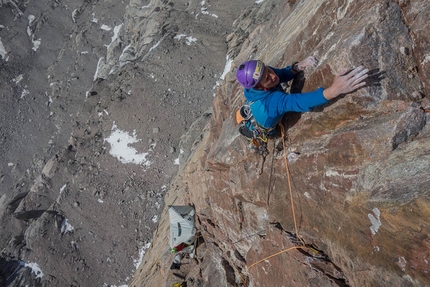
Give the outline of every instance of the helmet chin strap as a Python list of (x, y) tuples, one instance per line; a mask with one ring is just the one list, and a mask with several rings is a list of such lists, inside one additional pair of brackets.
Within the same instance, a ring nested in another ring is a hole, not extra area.
[(255, 89), (263, 90), (267, 91), (271, 89), (267, 88), (266, 88), (262, 86), (262, 85), (258, 83), (254, 88)]

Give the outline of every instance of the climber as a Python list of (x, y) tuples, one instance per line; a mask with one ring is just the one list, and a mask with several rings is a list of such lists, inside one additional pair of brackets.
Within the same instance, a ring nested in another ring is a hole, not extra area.
[(176, 254), (170, 268), (172, 270), (176, 269), (180, 269), (181, 263), (182, 258), (187, 254), (191, 257), (189, 258), (194, 258), (194, 246), (195, 245), (191, 244), (182, 243), (170, 249), (173, 254)]
[(335, 77), (334, 81), (331, 86), (325, 89), (321, 88), (311, 92), (294, 94), (288, 94), (282, 88), (280, 83), (287, 82), (293, 79), (297, 73), (301, 72), (307, 67), (314, 67), (319, 63), (315, 57), (311, 56), (299, 62), (294, 63), (282, 69), (279, 69), (267, 66), (260, 60), (253, 60), (247, 61), (240, 65), (236, 73), (236, 77), (238, 81), (244, 88), (245, 97), (251, 108), (252, 113), (257, 123), (262, 127), (268, 129), (276, 126), (280, 121), (285, 113), (290, 111), (299, 112), (306, 112), (313, 108), (327, 103), (340, 95), (351, 92), (365, 85), (364, 81), (368, 76), (367, 74), (368, 70), (360, 66), (352, 70), (348, 73), (348, 69), (342, 69)]

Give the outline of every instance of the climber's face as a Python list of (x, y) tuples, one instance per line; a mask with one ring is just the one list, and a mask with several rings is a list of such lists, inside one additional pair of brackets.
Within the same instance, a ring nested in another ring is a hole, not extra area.
[(270, 89), (274, 87), (279, 84), (279, 78), (272, 69), (266, 66), (265, 68), (262, 76), (261, 79), (258, 84), (259, 85), (266, 89)]

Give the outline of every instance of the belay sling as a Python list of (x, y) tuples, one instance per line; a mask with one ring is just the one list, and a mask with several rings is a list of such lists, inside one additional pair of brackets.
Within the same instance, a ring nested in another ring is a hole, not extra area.
[(269, 153), (267, 147), (268, 136), (274, 133), (275, 127), (268, 129), (261, 127), (255, 120), (252, 114), (251, 110), (250, 105), (245, 104), (237, 111), (236, 116), (236, 120), (239, 125), (239, 133), (246, 137), (249, 142), (249, 147), (252, 152), (265, 156)]

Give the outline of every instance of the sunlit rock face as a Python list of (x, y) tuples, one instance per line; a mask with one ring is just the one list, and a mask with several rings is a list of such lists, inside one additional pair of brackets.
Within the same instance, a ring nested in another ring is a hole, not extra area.
[[(214, 99), (212, 120), (201, 133), (194, 133), (198, 145), (176, 179), (175, 187), (166, 198), (166, 204), (195, 204), (201, 234), (205, 242), (197, 250), (198, 265), (188, 273), (187, 279), (205, 286), (276, 286), (426, 286), (430, 284), (429, 265), (430, 167), (429, 106), (429, 25), (430, 3), (423, 1), (286, 1), (273, 8), (269, 0), (249, 9), (237, 20), (235, 33), (228, 36), (233, 66)], [(238, 134), (234, 113), (244, 103), (243, 90), (235, 80), (235, 70), (245, 59), (261, 59), (271, 66), (283, 67), (310, 55), (316, 56), (320, 61), (316, 69), (306, 69), (303, 92), (329, 86), (339, 70), (363, 65), (371, 71), (366, 87), (337, 99), (308, 113), (289, 113), (282, 120), (285, 130), (285, 154), (287, 158), (291, 182), (291, 192), (283, 153), (276, 151), (275, 146), (283, 146), (280, 136), (268, 142), (270, 153), (265, 160), (249, 152), (246, 140)], [(153, 245), (130, 286), (150, 286), (154, 282), (163, 282), (165, 287), (176, 280), (168, 268), (171, 260), (166, 243), (168, 236), (168, 218), (164, 219), (154, 237)], [(262, 17), (267, 17), (267, 21), (259, 22)]]

